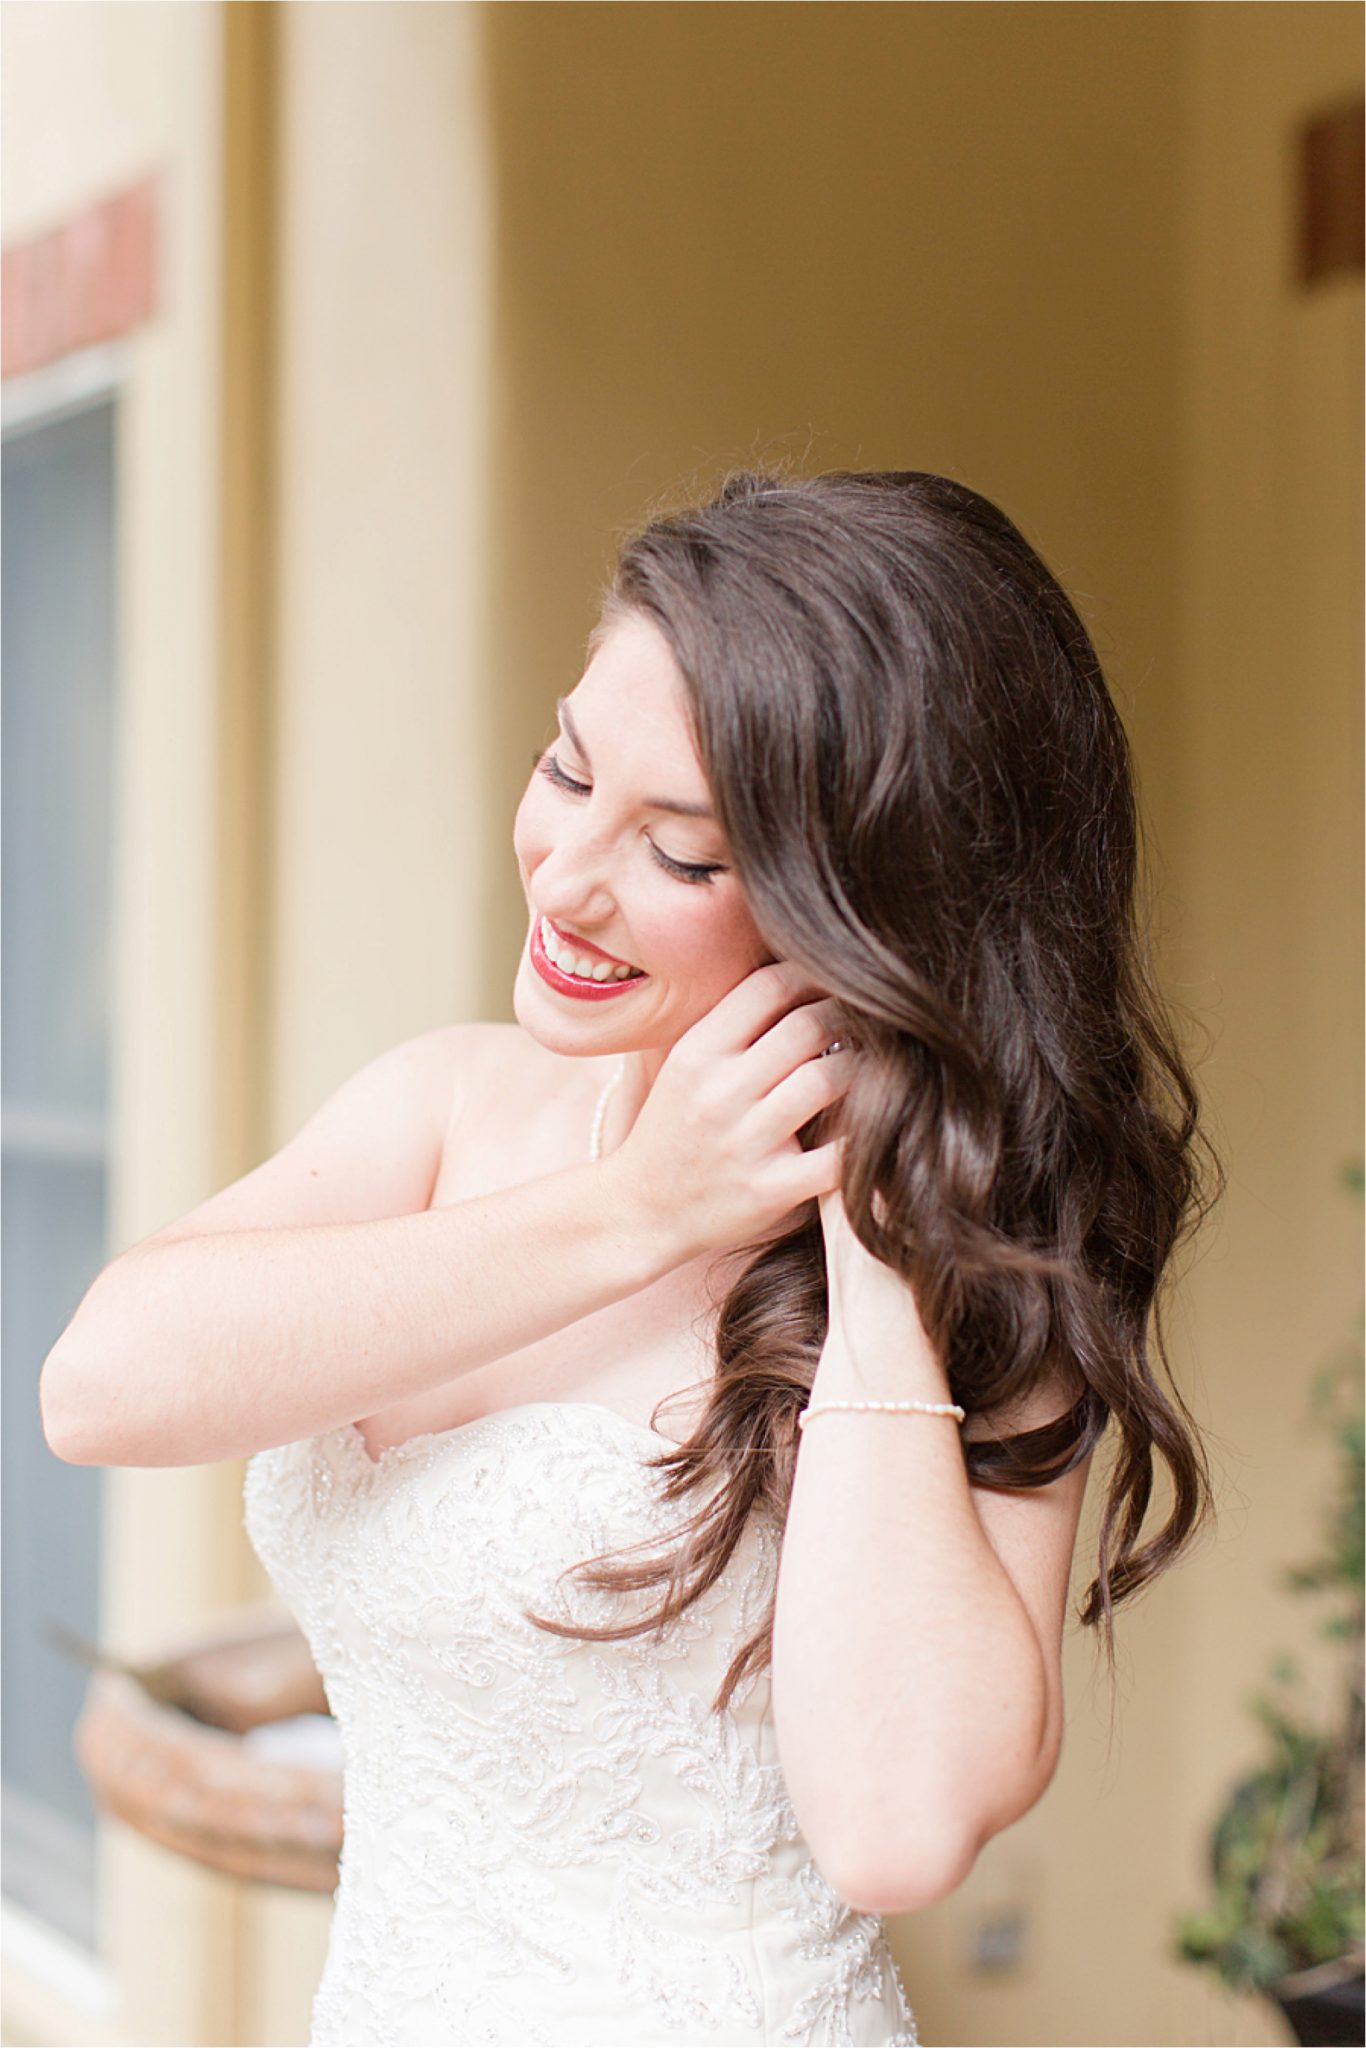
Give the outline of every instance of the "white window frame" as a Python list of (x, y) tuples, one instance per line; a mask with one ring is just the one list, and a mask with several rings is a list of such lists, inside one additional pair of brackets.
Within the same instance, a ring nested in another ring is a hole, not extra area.
[[(115, 1978), (104, 1954), (95, 1955), (0, 1892), (0, 1967), (6, 1980), (6, 2015), (40, 2038), (71, 2040), (73, 2047), (122, 2041), (112, 2027), (120, 2004)], [(0, 385), (0, 440), (44, 429), (95, 407), (120, 400), (129, 378), (127, 345), (116, 341), (76, 352)], [(83, 1127), (57, 1134), (86, 1152), (91, 1134)], [(97, 1846), (97, 1870), (104, 1863)], [(97, 1918), (103, 1916), (97, 1894)]]

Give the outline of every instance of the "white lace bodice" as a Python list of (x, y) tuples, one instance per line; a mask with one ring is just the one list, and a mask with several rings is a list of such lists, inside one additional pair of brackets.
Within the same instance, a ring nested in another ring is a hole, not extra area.
[(788, 2043), (913, 2048), (917, 2031), (879, 1918), (848, 1907), (813, 1863), (788, 1798), (774, 1743), (768, 1672), (750, 1678), (719, 1717), (710, 1704), (732, 1655), (762, 1617), (777, 1569), (778, 1533), (753, 1519), (721, 1580), (664, 1632), (599, 1644), (556, 1636), (524, 1619), (523, 1604), (551, 1617), (602, 1622), (648, 1611), (660, 1595), (599, 1592), (559, 1573), (592, 1554), (645, 1537), (662, 1549), (697, 1499), (666, 1506), (649, 1460), (668, 1440), (594, 1403), (526, 1403), (371, 1455), (354, 1426), (258, 1453), (246, 1467), (245, 1523), (256, 1552), (307, 1635), (341, 1734), (344, 1757), (344, 1842), (326, 1963), (313, 2005), (312, 2048), (596, 2048)]

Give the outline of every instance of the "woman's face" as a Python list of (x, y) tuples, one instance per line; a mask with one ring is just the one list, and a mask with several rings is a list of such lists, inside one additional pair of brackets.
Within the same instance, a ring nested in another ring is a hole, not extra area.
[[(744, 976), (773, 957), (759, 935), (729, 860), (687, 724), (685, 686), (662, 633), (646, 617), (633, 613), (612, 623), (572, 694), (560, 701), (560, 733), (534, 770), (515, 817), (514, 845), (531, 916), (513, 993), (516, 1018), (531, 1035), (550, 1048), (572, 1054), (669, 1047)], [(612, 971), (618, 964), (641, 971), (626, 979)], [(559, 966), (541, 943), (547, 929)], [(605, 954), (612, 964), (595, 979)]]

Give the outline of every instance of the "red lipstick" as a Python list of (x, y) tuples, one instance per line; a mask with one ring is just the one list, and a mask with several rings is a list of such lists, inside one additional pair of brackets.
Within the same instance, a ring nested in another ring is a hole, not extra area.
[[(601, 1001), (622, 995), (651, 978), (644, 973), (627, 979), (596, 982), (566, 975), (547, 955), (541, 942), (540, 915), (536, 914), (533, 919), (529, 943), (530, 958), (541, 978), (555, 991), (581, 1001)], [(611, 958), (598, 948), (590, 948), (598, 957)], [(576, 945), (587, 942), (574, 941)]]

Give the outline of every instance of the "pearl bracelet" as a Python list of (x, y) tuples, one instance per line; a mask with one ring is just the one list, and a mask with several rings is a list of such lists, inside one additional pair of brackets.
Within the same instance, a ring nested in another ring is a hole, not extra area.
[(798, 1415), (798, 1428), (803, 1429), (812, 1417), (831, 1410), (912, 1412), (951, 1415), (961, 1424), (966, 1418), (966, 1411), (958, 1404), (942, 1402), (863, 1400), (830, 1400), (808, 1405)]

